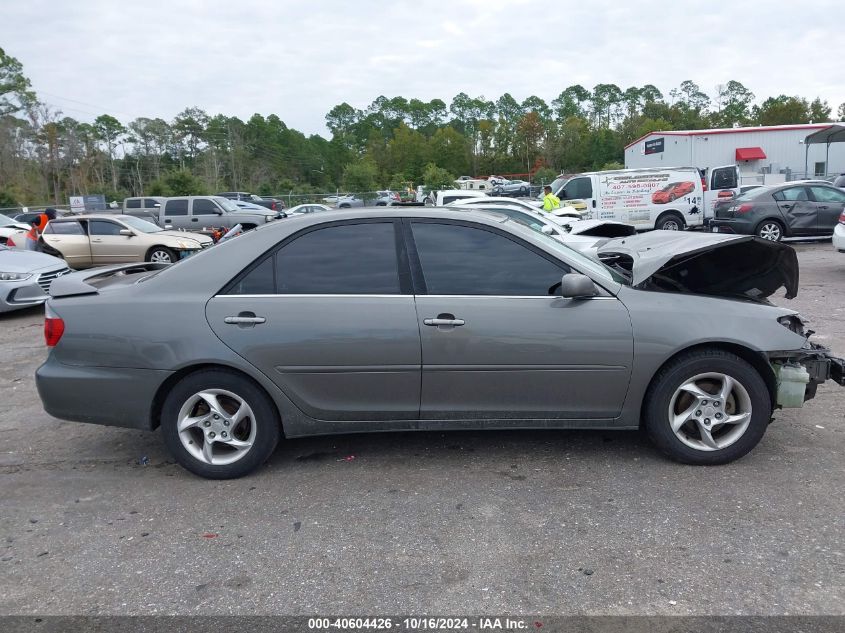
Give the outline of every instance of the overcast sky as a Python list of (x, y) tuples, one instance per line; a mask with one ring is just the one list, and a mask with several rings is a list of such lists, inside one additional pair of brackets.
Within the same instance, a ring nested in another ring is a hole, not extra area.
[(459, 92), (495, 99), (507, 91), (520, 101), (533, 93), (551, 102), (566, 86), (579, 83), (590, 89), (597, 83), (614, 83), (623, 88), (653, 82), (664, 94), (688, 78), (712, 96), (717, 85), (736, 78), (762, 99), (780, 93), (826, 99), (834, 112), (845, 99), (845, 47), (839, 2), (725, 2), (678, 0), (671, 2), (483, 0), (312, 0), (308, 2), (237, 0), (140, 0), (0, 0), (0, 46), (21, 61), (40, 99), (83, 121), (108, 112), (125, 122), (139, 116), (170, 118), (188, 106), (248, 119), (253, 113), (276, 114), (291, 128), (327, 135), (324, 116), (333, 106), (344, 101), (363, 109), (379, 95), (450, 101)]

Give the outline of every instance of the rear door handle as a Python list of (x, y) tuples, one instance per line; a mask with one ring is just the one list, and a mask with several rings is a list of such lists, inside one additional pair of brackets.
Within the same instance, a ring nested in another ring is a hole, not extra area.
[(451, 314), (444, 313), (435, 318), (427, 318), (422, 322), (427, 326), (461, 326), (465, 325), (465, 320), (456, 318)]
[(194, 217), (190, 220), (193, 222), (198, 222), (198, 218)]
[(821, 205), (816, 208), (824, 210), (828, 209), (828, 206), (821, 206)]

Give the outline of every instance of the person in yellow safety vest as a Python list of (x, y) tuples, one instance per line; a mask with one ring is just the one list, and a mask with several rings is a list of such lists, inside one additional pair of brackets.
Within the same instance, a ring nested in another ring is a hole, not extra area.
[(546, 212), (552, 212), (552, 210), (560, 208), (560, 199), (552, 193), (552, 190), (550, 186), (546, 185), (544, 188), (543, 209)]

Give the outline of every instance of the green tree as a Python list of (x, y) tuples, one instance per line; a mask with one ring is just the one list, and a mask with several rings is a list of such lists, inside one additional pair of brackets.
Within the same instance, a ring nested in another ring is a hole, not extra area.
[(112, 181), (112, 189), (116, 191), (118, 188), (118, 173), (115, 164), (115, 150), (117, 146), (121, 141), (122, 135), (126, 132), (126, 128), (114, 117), (108, 114), (104, 114), (97, 117), (94, 122), (94, 129), (98, 140), (105, 143), (107, 152), (109, 158)]
[(36, 102), (35, 94), (32, 90), (30, 81), (23, 73), (22, 64), (15, 58), (7, 54), (0, 47), (0, 116), (12, 114), (32, 105)]
[(343, 185), (345, 189), (351, 192), (370, 192), (377, 189), (378, 169), (377, 165), (371, 160), (366, 158), (346, 165), (343, 172)]
[(388, 163), (390, 169), (401, 171), (405, 173), (414, 180), (419, 179), (422, 175), (424, 167), (430, 160), (429, 144), (424, 136), (419, 132), (410, 128), (403, 123), (394, 131), (394, 138), (389, 141), (387, 149)]
[(180, 169), (168, 173), (163, 177), (162, 182), (166, 195), (178, 196), (199, 195), (205, 195), (207, 190), (201, 180), (195, 176), (187, 169)]
[(4, 188), (0, 190), (0, 209), (12, 208), (20, 206), (17, 201), (16, 196), (8, 189)]
[(548, 167), (542, 167), (534, 173), (532, 180), (535, 184), (543, 184), (543, 185), (551, 183), (557, 176), (558, 172)]
[(757, 124), (766, 126), (773, 125), (809, 123), (809, 105), (806, 99), (794, 96), (780, 95), (776, 97), (770, 97), (754, 108), (754, 118)]
[(736, 125), (746, 125), (750, 122), (751, 114), (751, 108), (754, 98), (754, 94), (738, 81), (730, 80), (724, 85), (717, 87), (719, 111), (714, 114), (714, 123), (721, 127), (732, 127)]
[(827, 102), (817, 98), (812, 101), (809, 108), (809, 117), (811, 121), (815, 123), (824, 122), (830, 122), (831, 109)]
[(466, 140), (459, 132), (450, 126), (446, 126), (436, 131), (429, 143), (430, 150), (429, 154), (435, 163), (453, 174), (465, 174), (469, 169), (471, 160)]
[(447, 170), (437, 166), (433, 163), (429, 163), (425, 168), (423, 174), (423, 185), (427, 188), (433, 190), (450, 189), (455, 187), (455, 176)]

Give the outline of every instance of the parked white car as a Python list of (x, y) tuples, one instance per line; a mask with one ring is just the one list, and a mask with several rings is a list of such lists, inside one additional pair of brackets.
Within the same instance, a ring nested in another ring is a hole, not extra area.
[(16, 221), (4, 215), (0, 215), (0, 244), (6, 244), (7, 239), (17, 233), (29, 231), (30, 226), (22, 222)]
[(582, 220), (570, 217), (552, 217), (543, 211), (518, 209), (507, 205), (488, 204), (483, 206), (475, 205), (471, 208), (479, 209), (502, 214), (517, 223), (550, 236), (571, 248), (597, 260), (597, 249), (612, 239), (636, 234), (636, 227), (630, 224), (604, 220)]
[[(542, 208), (542, 202), (525, 198), (521, 199), (517, 198), (497, 196), (485, 196), (479, 197), (461, 199), (450, 203), (448, 206), (459, 206), (482, 207), (490, 205), (507, 206), (528, 211), (535, 212)], [(550, 213), (550, 215), (563, 218), (584, 218), (587, 214), (587, 212), (568, 205), (564, 205)]]

